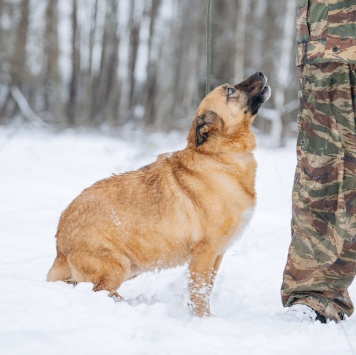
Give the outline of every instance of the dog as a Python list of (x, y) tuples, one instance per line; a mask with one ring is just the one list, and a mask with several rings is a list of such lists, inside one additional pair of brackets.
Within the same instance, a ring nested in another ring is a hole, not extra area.
[(63, 281), (69, 283), (92, 282), (94, 291), (107, 290), (110, 296), (120, 299), (117, 290), (122, 283), (144, 272), (189, 263), (189, 290), (190, 304), (193, 314), (200, 317), (210, 315), (209, 297), (224, 253), (249, 220), (255, 204), (255, 179), (256, 165), (252, 151), (256, 147), (255, 137), (251, 129), (251, 124), (260, 107), (270, 96), (270, 88), (266, 85), (267, 79), (263, 73), (258, 72), (236, 85), (225, 84), (214, 89), (200, 103), (188, 134), (186, 148), (171, 154), (163, 154), (154, 162), (135, 171), (112, 176), (97, 182), (77, 196), (61, 215), (56, 235), (56, 245), (57, 255), (47, 277), (47, 281)]

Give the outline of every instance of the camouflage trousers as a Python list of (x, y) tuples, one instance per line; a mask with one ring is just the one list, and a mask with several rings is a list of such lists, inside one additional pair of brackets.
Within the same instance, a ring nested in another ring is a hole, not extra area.
[(340, 63), (311, 64), (300, 67), (300, 106), (298, 118), (297, 165), (292, 196), (292, 239), (284, 272), (281, 292), (283, 305), (287, 307), (299, 303), (308, 305), (328, 318), (339, 321), (344, 314), (350, 316), (354, 309), (347, 289), (355, 278), (356, 262), (356, 136), (355, 131), (356, 109), (356, 66)]

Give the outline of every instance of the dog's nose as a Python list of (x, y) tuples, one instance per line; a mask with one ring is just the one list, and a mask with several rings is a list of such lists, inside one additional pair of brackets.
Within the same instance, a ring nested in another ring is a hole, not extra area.
[(260, 77), (264, 77), (264, 74), (260, 71), (259, 70), (256, 74), (256, 76)]

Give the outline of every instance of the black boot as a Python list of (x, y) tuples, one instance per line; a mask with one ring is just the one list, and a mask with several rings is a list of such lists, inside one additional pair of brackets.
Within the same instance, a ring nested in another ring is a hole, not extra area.
[(315, 321), (319, 321), (320, 323), (325, 324), (327, 323), (327, 318), (321, 314), (319, 312), (315, 311), (316, 315), (317, 315), (315, 319)]

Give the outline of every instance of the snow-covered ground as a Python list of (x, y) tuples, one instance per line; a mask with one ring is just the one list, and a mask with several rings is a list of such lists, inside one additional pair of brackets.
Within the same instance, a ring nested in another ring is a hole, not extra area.
[[(356, 315), (339, 324), (301, 323), (289, 322), (280, 301), (279, 291), (290, 238), (290, 197), (295, 163), (294, 144), (282, 149), (257, 149), (258, 172), (257, 179), (258, 203), (253, 219), (242, 238), (229, 249), (222, 264), (211, 299), (211, 308), (214, 315), (207, 319), (198, 319), (190, 315), (186, 306), (187, 295), (186, 268), (182, 267), (155, 273), (147, 273), (123, 284), (119, 291), (125, 300), (116, 304), (104, 292), (92, 293), (90, 284), (80, 284), (75, 287), (62, 283), (46, 283), (46, 274), (55, 256), (55, 231), (60, 213), (81, 190), (94, 182), (111, 174), (134, 169), (155, 159), (157, 154), (182, 148), (185, 144), (185, 137), (175, 134), (125, 134), (125, 139), (107, 135), (69, 131), (58, 134), (26, 129), (19, 130), (14, 128), (0, 128), (0, 355), (100, 354), (332, 354), (356, 354)], [(356, 303), (356, 282), (350, 288), (351, 297)]]

